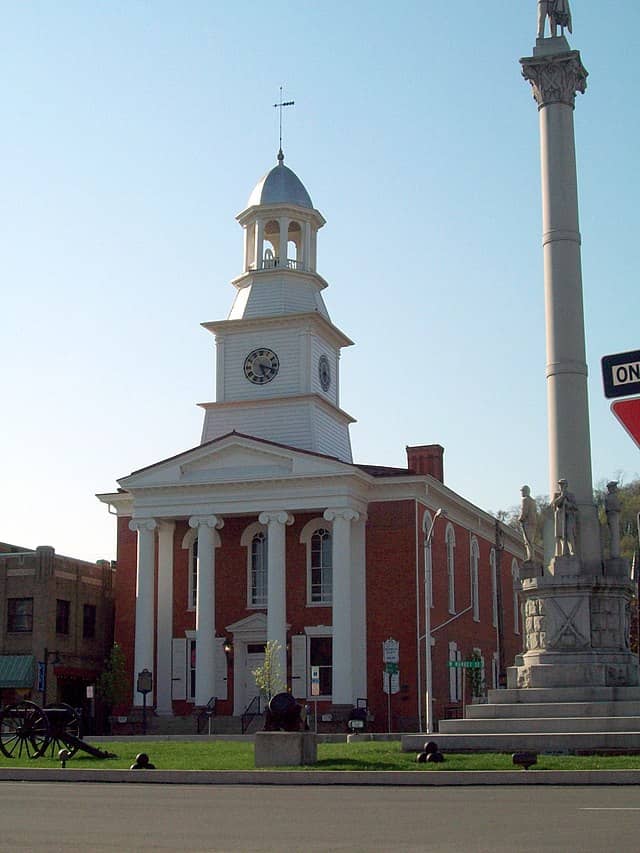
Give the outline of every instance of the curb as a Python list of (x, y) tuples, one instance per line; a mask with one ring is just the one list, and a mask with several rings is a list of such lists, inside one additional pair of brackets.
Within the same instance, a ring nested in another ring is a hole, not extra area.
[(178, 771), (156, 770), (148, 771), (51, 769), (1, 768), (0, 781), (41, 782), (67, 782), (204, 785), (273, 785), (306, 786), (312, 785), (436, 787), (449, 786), (551, 785), (555, 786), (608, 785), (640, 785), (640, 770), (618, 770), (564, 771), (560, 770), (464, 771), (431, 770), (423, 771), (250, 771)]

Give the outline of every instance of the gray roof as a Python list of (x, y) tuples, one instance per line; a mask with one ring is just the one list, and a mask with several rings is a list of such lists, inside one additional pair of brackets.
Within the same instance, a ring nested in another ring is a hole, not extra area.
[(249, 198), (247, 208), (255, 205), (290, 204), (313, 209), (313, 204), (307, 191), (297, 175), (282, 162), (284, 158), (279, 156), (279, 163), (265, 174), (256, 185)]

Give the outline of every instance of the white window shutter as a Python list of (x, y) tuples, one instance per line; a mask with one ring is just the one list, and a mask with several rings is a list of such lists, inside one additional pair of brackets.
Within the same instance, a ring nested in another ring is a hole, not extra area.
[(187, 672), (187, 642), (186, 638), (174, 638), (172, 641), (172, 699), (181, 700), (186, 700)]
[(306, 635), (295, 635), (291, 637), (291, 663), (292, 693), (295, 698), (307, 698), (307, 640)]
[(215, 637), (215, 695), (218, 700), (225, 700), (228, 698), (227, 685), (227, 657), (224, 649), (225, 637)]

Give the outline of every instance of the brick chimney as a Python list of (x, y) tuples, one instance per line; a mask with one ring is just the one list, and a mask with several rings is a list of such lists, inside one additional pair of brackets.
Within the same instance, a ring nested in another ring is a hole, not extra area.
[(423, 474), (429, 474), (441, 482), (444, 482), (443, 456), (444, 452), (444, 448), (438, 444), (416, 446), (406, 447), (408, 467), (412, 473)]

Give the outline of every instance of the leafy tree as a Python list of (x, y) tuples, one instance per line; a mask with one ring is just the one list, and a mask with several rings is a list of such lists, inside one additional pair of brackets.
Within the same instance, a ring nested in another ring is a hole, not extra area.
[(269, 702), (273, 696), (285, 690), (286, 686), (284, 679), (280, 662), (280, 657), (281, 645), (276, 641), (267, 641), (265, 649), (264, 663), (251, 672), (254, 677), (257, 685), (266, 701)]
[(105, 668), (96, 683), (97, 693), (108, 706), (112, 707), (124, 704), (129, 697), (130, 686), (124, 653), (119, 645), (115, 642), (105, 663)]

